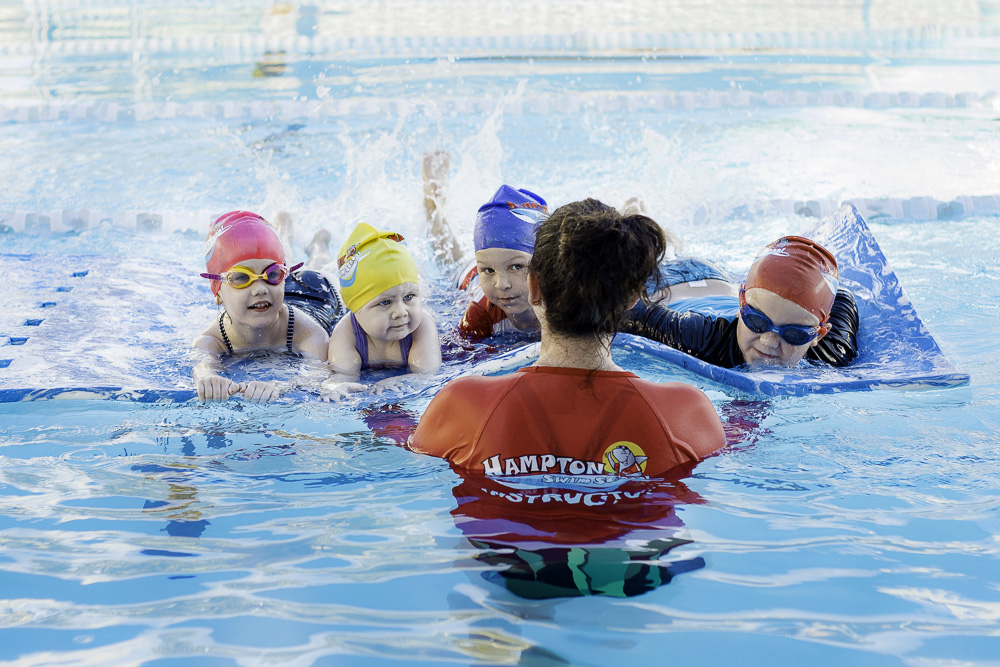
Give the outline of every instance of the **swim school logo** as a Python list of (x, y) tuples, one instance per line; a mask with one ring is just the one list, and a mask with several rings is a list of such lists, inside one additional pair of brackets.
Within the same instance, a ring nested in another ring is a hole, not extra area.
[(501, 460), (500, 456), (496, 455), (482, 462), (485, 474), (491, 476), (509, 476), (524, 475), (536, 473), (549, 473), (563, 475), (600, 475), (604, 473), (604, 463), (576, 459), (572, 457), (560, 457), (550, 454), (528, 455), (509, 458)]
[(637, 444), (627, 441), (620, 441), (611, 445), (605, 452), (606, 470), (620, 476), (640, 476), (644, 473), (648, 459), (644, 452)]
[(374, 250), (372, 249), (362, 252), (355, 252), (355, 248), (352, 248), (342, 265), (340, 266), (338, 271), (341, 287), (352, 287), (357, 277), (357, 269), (360, 261), (369, 255)]
[(492, 477), (535, 477), (542, 482), (552, 484), (594, 484), (603, 485), (620, 483), (623, 478), (643, 478), (648, 458), (637, 444), (627, 441), (617, 441), (605, 450), (601, 461), (582, 460), (571, 457), (559, 457), (552, 454), (525, 455), (503, 459), (498, 455), (482, 461), (484, 473)]
[(214, 254), (217, 240), (226, 232), (232, 228), (224, 224), (213, 230), (206, 240), (205, 250), (206, 254), (205, 259), (206, 263), (209, 262)]

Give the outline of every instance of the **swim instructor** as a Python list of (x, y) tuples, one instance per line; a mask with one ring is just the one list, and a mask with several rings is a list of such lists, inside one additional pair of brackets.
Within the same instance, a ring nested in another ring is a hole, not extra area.
[(719, 417), (704, 392), (683, 383), (650, 383), (618, 367), (611, 358), (611, 341), (629, 310), (644, 293), (648, 278), (657, 276), (666, 243), (662, 229), (654, 220), (639, 214), (625, 216), (597, 200), (589, 199), (562, 206), (538, 227), (528, 280), (529, 300), (540, 322), (541, 350), (536, 364), (505, 376), (460, 378), (448, 383), (431, 402), (407, 444), (416, 451), (439, 456), (463, 468), (509, 482), (607, 485), (614, 478), (636, 479), (665, 476), (670, 470), (696, 462), (726, 444)]

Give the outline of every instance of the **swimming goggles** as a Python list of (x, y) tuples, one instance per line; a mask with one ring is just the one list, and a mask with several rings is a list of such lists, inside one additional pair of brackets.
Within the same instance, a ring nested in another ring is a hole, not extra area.
[[(340, 268), (359, 252), (359, 245), (364, 245), (372, 239), (368, 239), (359, 244), (352, 245), (344, 254), (338, 258), (338, 269)], [(397, 233), (390, 233), (388, 234), (384, 234), (379, 237), (400, 243), (404, 241), (404, 237)]]
[(282, 283), (289, 274), (301, 267), (305, 263), (300, 263), (290, 268), (278, 263), (274, 263), (266, 268), (262, 274), (257, 274), (244, 266), (236, 266), (221, 274), (201, 273), (201, 277), (213, 280), (223, 281), (232, 287), (238, 289), (245, 289), (258, 279), (262, 279), (269, 284), (276, 285)]
[(812, 325), (790, 325), (776, 326), (769, 317), (759, 310), (748, 304), (745, 299), (745, 288), (741, 287), (739, 294), (739, 300), (740, 306), (739, 315), (745, 326), (754, 333), (759, 334), (774, 332), (790, 345), (797, 346), (808, 344), (822, 334), (829, 332), (831, 324)]

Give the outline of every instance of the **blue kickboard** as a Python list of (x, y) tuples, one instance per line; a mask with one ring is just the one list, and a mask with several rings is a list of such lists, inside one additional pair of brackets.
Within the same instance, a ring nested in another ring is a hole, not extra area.
[(819, 222), (814, 228), (803, 235), (821, 243), (831, 250), (838, 262), (842, 286), (852, 291), (856, 299), (860, 321), (858, 340), (859, 356), (849, 367), (841, 368), (803, 364), (794, 368), (771, 368), (742, 371), (714, 366), (678, 350), (635, 336), (619, 336), (619, 344), (661, 358), (702, 376), (745, 392), (767, 395), (798, 395), (889, 388), (920, 388), (953, 386), (968, 383), (969, 375), (958, 371), (949, 361), (918, 315), (891, 268), (867, 224), (853, 205), (845, 205)]
[[(70, 255), (0, 254), (2, 306), (0, 310), (0, 403), (54, 399), (119, 400), (141, 403), (186, 401), (197, 399), (191, 373), (194, 361), (191, 355), (192, 340), (218, 316), (207, 283), (192, 268), (168, 262), (110, 256)], [(326, 363), (272, 354), (223, 360), (226, 376), (235, 380), (258, 379), (278, 382), (285, 401), (319, 400), (321, 383), (332, 375)], [(405, 396), (390, 389), (380, 394), (360, 394), (347, 401), (351, 405), (375, 401), (383, 403), (435, 392), (447, 380), (469, 372), (496, 373), (532, 363), (537, 348), (530, 346), (491, 356), (485, 349), (467, 356), (472, 361), (450, 360), (438, 375), (420, 387), (411, 387)], [(373, 381), (387, 374), (376, 371), (368, 379)], [(499, 357), (478, 363), (476, 359)]]
[(153, 269), (149, 260), (111, 256), (70, 255), (0, 254), (0, 270), (3, 307), (0, 311), (0, 403), (54, 398), (113, 399), (137, 401), (184, 401), (194, 396), (188, 353), (195, 334), (207, 325), (214, 310), (204, 282), (183, 266), (159, 261)]
[[(194, 336), (208, 325), (216, 313), (206, 283), (187, 267), (157, 262), (154, 280), (142, 280), (151, 273), (148, 259), (102, 256), (0, 254), (2, 305), (0, 309), (0, 403), (61, 398), (126, 400), (136, 402), (183, 402), (194, 398), (189, 351)], [(692, 372), (744, 392), (768, 395), (797, 395), (893, 387), (898, 388), (943, 387), (968, 383), (969, 376), (954, 369), (918, 316), (861, 215), (849, 204), (827, 217), (806, 235), (827, 245), (839, 260), (842, 284), (854, 292), (860, 314), (859, 358), (845, 369), (804, 365), (793, 369), (764, 369), (745, 372), (712, 366), (682, 352), (635, 336), (617, 336), (615, 347), (661, 358)], [(314, 400), (318, 392), (309, 389), (324, 378), (324, 370), (319, 363), (287, 359), (234, 360), (229, 367), (234, 379), (250, 376), (284, 381), (289, 400)], [(447, 363), (441, 374), (413, 395), (431, 394), (448, 379), (462, 374), (505, 372), (532, 362), (537, 345), (494, 355), (488, 362)]]

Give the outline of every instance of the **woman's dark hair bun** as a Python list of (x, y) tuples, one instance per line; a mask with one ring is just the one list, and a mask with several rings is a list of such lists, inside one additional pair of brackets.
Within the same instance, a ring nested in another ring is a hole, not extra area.
[(664, 232), (655, 221), (644, 215), (623, 215), (613, 208), (595, 199), (589, 198), (559, 207), (538, 228), (530, 268), (539, 285), (548, 323), (554, 332), (570, 336), (602, 336), (616, 332), (634, 301), (645, 294), (647, 280), (659, 281), (658, 267), (667, 246)]

